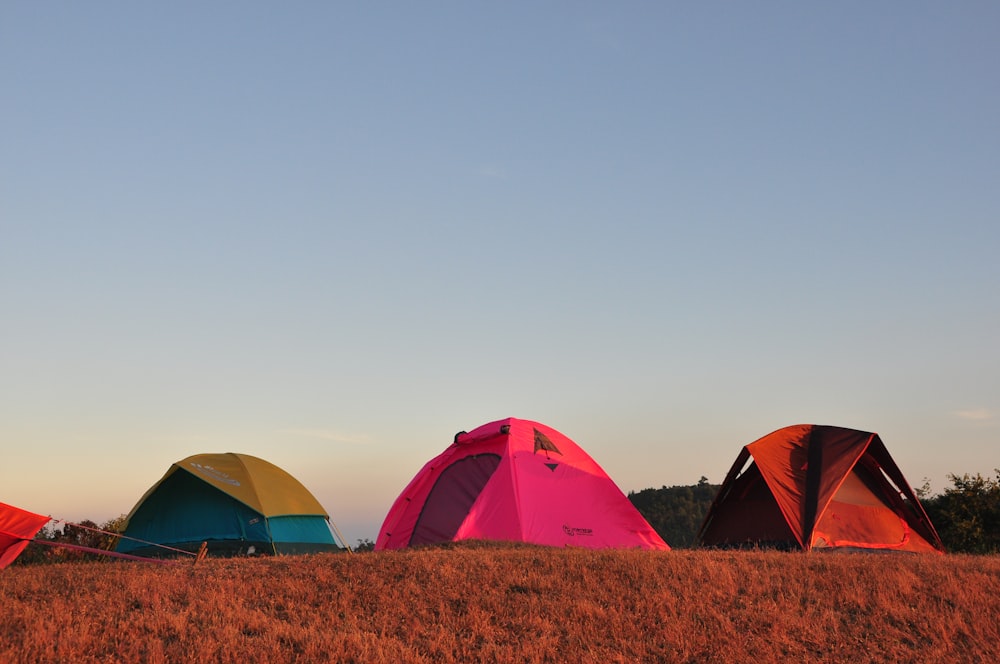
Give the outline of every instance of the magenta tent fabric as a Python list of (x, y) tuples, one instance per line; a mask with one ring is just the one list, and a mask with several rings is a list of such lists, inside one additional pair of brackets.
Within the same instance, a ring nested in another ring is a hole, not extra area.
[(391, 506), (377, 538), (375, 550), (396, 549), (418, 545), (470, 539), (503, 540), (554, 546), (575, 546), (589, 548), (633, 548), (670, 550), (668, 546), (597, 463), (573, 441), (551, 427), (532, 421), (505, 418), (456, 435), (453, 444), (423, 467)]
[(0, 569), (4, 568), (14, 561), (40, 529), (50, 521), (50, 517), (36, 514), (0, 502)]

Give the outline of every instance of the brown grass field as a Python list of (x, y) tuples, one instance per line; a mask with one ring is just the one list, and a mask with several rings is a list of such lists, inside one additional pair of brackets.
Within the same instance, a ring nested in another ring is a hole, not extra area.
[(484, 543), (398, 552), (206, 560), (172, 567), (136, 562), (86, 562), (10, 567), (0, 572), (0, 660), (7, 662), (680, 662), (994, 662), (1000, 659), (1000, 557), (692, 551), (651, 552), (556, 549)]

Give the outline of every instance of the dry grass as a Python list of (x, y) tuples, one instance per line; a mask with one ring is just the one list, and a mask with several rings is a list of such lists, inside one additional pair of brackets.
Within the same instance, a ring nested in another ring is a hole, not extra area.
[(197, 566), (165, 567), (136, 563), (73, 563), (9, 568), (0, 573), (0, 652), (8, 662), (244, 662), (248, 661), (355, 662), (646, 662), (837, 661), (868, 662), (996, 661), (1000, 654), (1000, 557), (922, 556), (685, 551), (657, 552), (580, 550), (474, 545), (398, 552), (203, 561)]

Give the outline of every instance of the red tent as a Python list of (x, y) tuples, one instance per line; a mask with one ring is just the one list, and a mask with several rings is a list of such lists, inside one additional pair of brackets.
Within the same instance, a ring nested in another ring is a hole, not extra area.
[(589, 548), (637, 548), (666, 550), (670, 549), (596, 462), (571, 440), (552, 428), (536, 422), (509, 418), (480, 426), (471, 432), (456, 434), (453, 444), (419, 471), (389, 510), (376, 541), (375, 550), (403, 548), (409, 546), (467, 539), (507, 540), (554, 546), (577, 546)]
[(0, 570), (12, 563), (35, 535), (44, 525), (50, 521), (50, 517), (36, 514), (0, 502)]
[(714, 500), (698, 535), (703, 546), (772, 546), (804, 549), (843, 548), (943, 553), (943, 544), (921, 505), (877, 434), (832, 426), (798, 425), (780, 429), (744, 447)]

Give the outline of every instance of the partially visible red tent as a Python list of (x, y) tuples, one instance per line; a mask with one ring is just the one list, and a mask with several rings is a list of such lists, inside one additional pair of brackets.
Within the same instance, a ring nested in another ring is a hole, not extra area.
[(29, 512), (0, 502), (0, 569), (4, 568), (15, 560), (39, 530), (50, 521), (50, 517)]
[(797, 425), (781, 429), (743, 447), (710, 508), (697, 538), (702, 546), (770, 546), (807, 550), (834, 548), (939, 553), (945, 548), (919, 501), (877, 434), (833, 426)]

